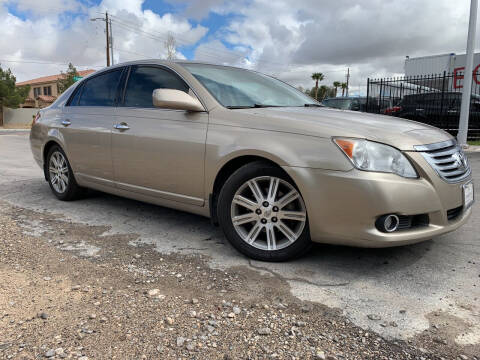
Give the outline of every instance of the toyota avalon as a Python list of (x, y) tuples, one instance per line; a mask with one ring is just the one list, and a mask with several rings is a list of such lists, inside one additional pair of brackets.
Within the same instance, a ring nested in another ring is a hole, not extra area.
[(33, 155), (56, 197), (65, 201), (76, 199), (86, 187), (205, 216), (221, 227), (226, 237), (237, 250), (251, 258), (269, 261), (282, 261), (305, 253), (312, 242), (368, 247), (385, 247), (415, 243), (453, 231), (465, 223), (470, 215), (474, 195), (470, 166), (461, 148), (452, 136), (441, 130), (421, 123), (384, 116), (327, 108), (285, 83), (260, 73), (239, 68), (182, 61), (143, 60), (120, 64), (101, 70), (75, 83), (50, 106), (39, 111), (32, 128), (30, 138)]

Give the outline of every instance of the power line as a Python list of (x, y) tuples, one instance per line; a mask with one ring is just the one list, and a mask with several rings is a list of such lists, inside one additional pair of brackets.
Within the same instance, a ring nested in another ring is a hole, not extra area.
[[(218, 55), (223, 54), (229, 57), (236, 56), (240, 59), (243, 58), (244, 60), (251, 61), (257, 65), (269, 65), (275, 68), (284, 68), (284, 71), (289, 71), (296, 64), (284, 63), (261, 59), (249, 60), (247, 56), (234, 50), (226, 50), (220, 49), (208, 44), (201, 44), (196, 47), (201, 46), (200, 52), (202, 56), (213, 60), (214, 62), (218, 60)], [(127, 30), (132, 31), (138, 34), (158, 41), (162, 41), (166, 40), (167, 35), (156, 32), (147, 32), (140, 28), (137, 24), (114, 15), (109, 14), (110, 18), (118, 25)], [(60, 63), (31, 60), (4, 60), (0, 60), (0, 61), (16, 63), (51, 64), (49, 65), (68, 65), (68, 63)], [(144, 54), (129, 50), (122, 49), (115, 47), (115, 50), (142, 56), (146, 58), (152, 58), (152, 56), (148, 56)], [(186, 40), (177, 34), (175, 36), (179, 41), (181, 46), (188, 46), (192, 45), (190, 40)], [(38, 6), (35, 9), (44, 9), (57, 10), (62, 12), (75, 11), (70, 9), (61, 9), (52, 7)], [(325, 74), (340, 72), (344, 72), (346, 70), (334, 70), (325, 72)], [(83, 7), (77, 7), (81, 14), (87, 13)], [(104, 66), (76, 65), (79, 66), (101, 68)], [(94, 11), (96, 13), (106, 15), (106, 12)], [(33, 10), (25, 10), (28, 11), (35, 11)]]
[[(52, 62), (37, 60), (28, 60), (30, 59), (24, 60), (16, 60), (4, 59), (0, 59), (0, 62), (20, 63), (42, 64), (45, 65), (69, 65), (69, 63), (62, 63)], [(85, 67), (103, 68), (103, 66), (93, 65), (81, 65), (77, 64), (74, 66)]]
[[(167, 35), (156, 32), (148, 32), (143, 30), (136, 24), (130, 21), (121, 18), (115, 15), (110, 15), (112, 21), (124, 29), (132, 31), (138, 34), (154, 40), (163, 41), (167, 39)], [(202, 46), (201, 51), (202, 57), (206, 57), (207, 59), (218, 60), (218, 54), (220, 53), (230, 57), (237, 55), (239, 58), (248, 59), (245, 55), (234, 51), (227, 51), (213, 47), (207, 44), (201, 44), (196, 47)], [(275, 62), (270, 60), (257, 59), (252, 62), (258, 65), (270, 65), (273, 67), (282, 67), (287, 70), (297, 65), (296, 64)], [(180, 40), (180, 46), (190, 46), (190, 41), (183, 39), (174, 33), (175, 38)], [(345, 70), (334, 70), (330, 71), (324, 72), (326, 74), (338, 72), (345, 72)], [(130, 51), (131, 52), (141, 56), (150, 57), (143, 54), (137, 53)], [(123, 51), (117, 48), (116, 48), (118, 51)]]
[[(134, 23), (125, 20), (120, 18), (114, 15), (110, 15), (114, 22), (124, 28), (135, 32), (140, 35), (144, 34), (143, 35), (154, 40), (159, 40), (163, 41), (166, 40), (167, 36), (166, 34), (148, 32), (143, 30), (136, 25), (129, 25)], [(234, 56), (236, 53), (239, 57), (241, 56), (247, 60), (246, 56), (234, 51), (228, 51), (216, 48), (210, 45), (206, 44), (200, 44), (202, 47), (202, 55), (211, 55), (216, 58), (218, 57), (218, 53), (222, 53), (228, 56)], [(266, 60), (258, 59), (253, 62), (256, 63), (262, 63), (267, 64), (276, 65), (287, 68), (293, 66), (293, 64), (288, 64)], [(180, 40), (180, 45), (187, 46), (193, 45), (190, 40), (183, 39), (177, 34), (174, 33), (175, 38)]]
[(112, 48), (117, 51), (133, 54), (135, 55), (139, 55), (147, 59), (150, 58), (150, 59), (154, 59), (156, 57), (152, 56), (149, 56), (144, 54), (129, 50), (121, 49), (116, 47)]
[[(158, 40), (165, 41), (167, 35), (156, 32), (149, 32), (145, 31), (138, 26), (138, 24), (114, 15), (108, 14), (113, 19), (112, 22), (114, 22), (126, 29), (136, 32), (137, 34), (141, 34), (154, 40)], [(229, 57), (237, 55), (248, 60), (246, 56), (240, 53), (233, 51), (227, 51), (213, 47), (208, 44), (201, 44), (202, 47), (201, 52), (202, 56), (215, 60), (217, 60), (219, 53), (224, 54)], [(37, 6), (33, 9), (20, 10), (24, 12), (35, 12), (35, 10), (57, 10), (59, 13), (77, 11), (83, 15), (88, 14), (87, 9), (83, 6), (78, 6), (73, 9), (69, 9), (40, 5), (42, 6)], [(270, 60), (256, 59), (251, 61), (256, 64), (260, 64), (271, 65), (275, 67), (283, 67), (287, 69), (297, 65), (296, 64), (276, 62)], [(193, 45), (190, 40), (183, 38), (178, 34), (174, 34), (181, 46), (188, 46)], [(150, 57), (130, 50), (126, 50), (115, 48), (117, 51), (130, 52), (141, 56)], [(326, 74), (337, 72), (342, 72), (345, 70), (341, 70), (324, 72)], [(106, 12), (96, 11), (92, 11), (97, 14), (106, 15)]]
[[(224, 50), (205, 43), (196, 46), (202, 46), (201, 51), (202, 58), (203, 57), (209, 58), (218, 61), (218, 54), (223, 54), (229, 57), (236, 56), (252, 62), (258, 65), (269, 65), (277, 68), (279, 67), (287, 70), (296, 65), (289, 63), (284, 63), (261, 59), (249, 60), (247, 56), (234, 50)], [(125, 29), (132, 31), (154, 40), (164, 41), (168, 35), (156, 32), (148, 32), (140, 28), (137, 23), (109, 14), (111, 20)], [(35, 9), (22, 10), (25, 12), (35, 12), (35, 10), (57, 10), (59, 13), (77, 11), (83, 15), (87, 14), (86, 8), (82, 6), (79, 6), (74, 9), (64, 9), (48, 6), (36, 6)], [(181, 37), (179, 34), (174, 34), (181, 46), (194, 46), (191, 41)], [(128, 52), (148, 58), (149, 56), (135, 52), (134, 51), (115, 48), (118, 51)], [(107, 12), (94, 11), (94, 13), (100, 14), (105, 16)], [(324, 72), (325, 74), (344, 71), (340, 70), (338, 71), (334, 71)], [(65, 65), (61, 63), (57, 63), (59, 65)]]

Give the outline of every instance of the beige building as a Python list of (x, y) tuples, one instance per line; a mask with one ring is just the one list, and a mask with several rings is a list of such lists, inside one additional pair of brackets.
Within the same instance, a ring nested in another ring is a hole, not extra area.
[[(30, 80), (16, 83), (16, 86), (23, 86), (30, 85), (30, 91), (25, 102), (21, 107), (26, 108), (42, 108), (48, 106), (55, 101), (59, 94), (58, 90), (57, 81), (64, 75), (62, 74), (46, 76)], [(78, 71), (79, 76), (82, 77), (86, 76), (94, 72), (96, 70), (87, 69), (89, 70)]]

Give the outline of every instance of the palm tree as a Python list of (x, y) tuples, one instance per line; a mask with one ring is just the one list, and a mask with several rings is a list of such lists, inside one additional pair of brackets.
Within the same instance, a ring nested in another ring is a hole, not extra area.
[(319, 88), (319, 96), (321, 101), (323, 101), (327, 96), (328, 98), (328, 93), (331, 88), (325, 85), (321, 85)]
[(335, 89), (335, 96), (336, 98), (337, 90), (340, 86), (341, 88), (341, 83), (339, 81), (335, 81), (334, 83), (333, 81), (333, 85)]
[(324, 76), (323, 73), (313, 73), (311, 77), (314, 81), (315, 79), (315, 99), (318, 100), (318, 87), (319, 81), (320, 81), (324, 80)]
[(345, 83), (341, 83), (342, 93), (342, 97), (345, 96), (345, 92), (347, 88), (347, 84)]

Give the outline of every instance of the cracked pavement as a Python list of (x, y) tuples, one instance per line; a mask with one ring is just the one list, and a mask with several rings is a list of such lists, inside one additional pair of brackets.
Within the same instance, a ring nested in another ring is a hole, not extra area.
[[(480, 227), (479, 203), (475, 202), (473, 214), (468, 223), (456, 232), (416, 245), (386, 249), (362, 249), (322, 245), (315, 245), (310, 253), (298, 260), (284, 263), (263, 263), (247, 259), (235, 251), (224, 239), (221, 231), (210, 224), (209, 220), (198, 216), (97, 192), (76, 202), (61, 202), (55, 199), (31, 155), (26, 132), (4, 133), (0, 132), (0, 200), (17, 207), (58, 217), (62, 221), (66, 220), (85, 225), (107, 227), (102, 236), (123, 235), (130, 237), (129, 244), (133, 247), (150, 245), (152, 250), (164, 254), (201, 255), (209, 259), (208, 266), (220, 270), (247, 267), (267, 276), (272, 276), (288, 283), (292, 295), (300, 300), (314, 302), (338, 309), (356, 325), (375, 332), (388, 339), (409, 339), (420, 336), (434, 324), (445, 324), (449, 338), (460, 347), (479, 350), (480, 342)], [(25, 223), (21, 225), (26, 233), (48, 234), (49, 228), (42, 222)], [(475, 181), (480, 181), (480, 153), (469, 154)], [(79, 244), (86, 252), (95, 253), (87, 244)], [(373, 314), (383, 320), (372, 320), (367, 316)], [(452, 329), (448, 332), (448, 324), (453, 324)]]

